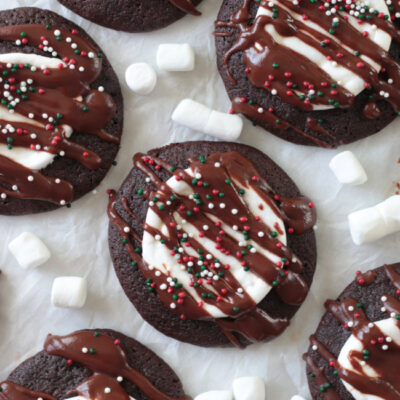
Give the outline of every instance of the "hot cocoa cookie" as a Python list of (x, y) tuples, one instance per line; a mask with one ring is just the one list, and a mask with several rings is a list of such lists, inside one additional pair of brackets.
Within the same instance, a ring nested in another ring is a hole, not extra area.
[(66, 336), (60, 336), (48, 335), (44, 345), (44, 350), (24, 362), (13, 371), (6, 380), (0, 383), (0, 400), (34, 400), (41, 398), (45, 400), (66, 399), (96, 399), (103, 400), (110, 399), (161, 400), (190, 400), (190, 397), (185, 395), (179, 379), (166, 363), (151, 351), (136, 341), (118, 332), (103, 329), (79, 331)]
[(363, 274), (358, 272), (356, 278), (342, 293), (336, 301), (327, 300), (325, 304), (327, 311), (311, 340), (310, 348), (304, 357), (307, 365), (308, 382), (313, 399), (324, 400), (363, 400), (369, 398), (388, 400), (396, 399), (400, 390), (398, 375), (398, 368), (400, 357), (400, 263), (381, 267)]
[(263, 153), (251, 147), (239, 144), (219, 142), (189, 142), (174, 144), (134, 156), (134, 167), (117, 193), (110, 191), (109, 215), (110, 219), (109, 238), (110, 251), (119, 280), (125, 292), (145, 320), (165, 334), (180, 340), (203, 346), (246, 345), (253, 342), (270, 340), (282, 333), (306, 296), (315, 270), (316, 251), (313, 227), (316, 217), (313, 203), (300, 195), (299, 191), (287, 175)]
[(97, 0), (59, 0), (60, 3), (87, 19), (98, 24), (112, 29), (130, 32), (139, 32), (150, 31), (162, 28), (178, 20), (188, 14), (198, 16), (202, 14), (195, 8), (202, 0)]
[(335, 3), (315, 1), (224, 0), (215, 27), (218, 67), (232, 103), (232, 111), (243, 114), (255, 123), (279, 137), (295, 143), (325, 147), (333, 147), (361, 139), (380, 131), (392, 121), (400, 110), (399, 69), (400, 52), (398, 22), (400, 6), (393, 1), (388, 5), (384, 2), (364, 3), (340, 0)]
[(122, 132), (123, 118), (123, 102), (118, 80), (109, 62), (100, 49), (84, 31), (69, 21), (50, 11), (34, 8), (18, 8), (0, 12), (0, 67), (1, 71), (0, 140), (0, 214), (17, 215), (48, 211), (71, 203), (96, 187), (104, 177), (114, 161)]

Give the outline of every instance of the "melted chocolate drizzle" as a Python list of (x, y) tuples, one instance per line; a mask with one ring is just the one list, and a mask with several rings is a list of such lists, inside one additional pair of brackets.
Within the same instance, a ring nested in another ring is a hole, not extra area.
[[(201, 255), (209, 253), (202, 242), (205, 238), (215, 243), (215, 254), (234, 256), (247, 272), (248, 268), (273, 288), (284, 303), (299, 306), (308, 294), (308, 286), (300, 275), (303, 269), (301, 261), (279, 239), (279, 233), (270, 228), (249, 210), (242, 197), (246, 190), (253, 190), (289, 228), (290, 233), (300, 234), (312, 228), (315, 223), (316, 215), (312, 203), (306, 198), (286, 198), (278, 196), (261, 176), (255, 166), (239, 152), (213, 154), (206, 160), (189, 159), (193, 176), (184, 170), (179, 170), (160, 159), (139, 153), (134, 158), (134, 166), (143, 172), (157, 190), (145, 189), (141, 194), (152, 203), (148, 206), (163, 222), (169, 233), (163, 232), (145, 223), (144, 230), (165, 245), (173, 256), (178, 257), (177, 263), (185, 267), (191, 283), (201, 301), (197, 302), (194, 296), (177, 281), (173, 288), (162, 290), (167, 277), (142, 260), (140, 248), (135, 247), (133, 240), (141, 244), (141, 238), (116, 211), (117, 195), (111, 190), (108, 211), (111, 224), (118, 230), (135, 265), (139, 267), (151, 291), (156, 291), (162, 302), (169, 307), (175, 296), (178, 300), (171, 310), (182, 318), (215, 320), (226, 335), (236, 346), (240, 343), (231, 333), (239, 333), (251, 342), (270, 339), (280, 334), (290, 322), (285, 319), (274, 319), (258, 308), (251, 297), (241, 288), (241, 284), (230, 271), (230, 265), (222, 265), (218, 259), (208, 260)], [(226, 224), (229, 228), (237, 224), (239, 231), (243, 231), (245, 237), (279, 258), (279, 263), (274, 262), (260, 252), (245, 251), (223, 228)], [(176, 180), (184, 182), (194, 190), (193, 197), (177, 194), (157, 176), (153, 169), (171, 171)], [(179, 231), (176, 216), (186, 220), (197, 229), (198, 233), (188, 238)], [(214, 319), (203, 307), (205, 302), (217, 308), (230, 318)], [(127, 213), (137, 219), (129, 206), (127, 199), (123, 197), (121, 201)], [(208, 208), (209, 203), (223, 198), (224, 207)], [(201, 273), (206, 269), (218, 279), (200, 278)], [(193, 250), (199, 253), (198, 257), (193, 257)], [(265, 232), (265, 236), (258, 236), (257, 232)], [(231, 210), (238, 210), (234, 215)], [(189, 247), (190, 253), (184, 250)]]
[[(389, 342), (385, 340), (385, 336), (378, 326), (369, 320), (357, 301), (352, 298), (348, 298), (339, 303), (331, 300), (326, 301), (325, 306), (330, 313), (363, 344), (363, 351), (352, 350), (349, 355), (349, 360), (354, 371), (344, 368), (322, 343), (317, 340), (315, 336), (310, 337), (311, 344), (321, 357), (334, 369), (341, 379), (349, 384), (361, 393), (375, 396), (389, 400), (400, 400), (400, 382), (397, 368), (400, 358), (400, 346), (393, 340)], [(309, 354), (305, 354), (304, 358), (309, 369), (315, 378), (317, 385), (324, 389), (323, 394), (327, 400), (339, 400), (340, 398), (327, 379), (324, 372), (324, 367), (318, 367)], [(391, 316), (400, 329), (400, 301), (391, 295), (385, 295), (381, 299), (384, 310)], [(393, 286), (398, 290), (400, 289), (400, 276), (392, 266), (386, 265), (385, 271)], [(376, 278), (376, 272), (372, 270), (357, 277), (359, 283), (363, 279), (362, 285), (371, 285)], [(376, 377), (367, 376), (362, 369), (365, 362), (377, 373)]]
[(200, 16), (201, 14), (195, 7), (192, 2), (192, 0), (167, 0), (176, 7), (185, 12), (196, 16)]
[[(126, 354), (120, 345), (120, 340), (113, 340), (110, 336), (91, 331), (81, 331), (65, 336), (57, 336), (49, 335), (45, 342), (44, 349), (49, 354), (59, 356), (77, 363), (91, 370), (94, 374), (82, 382), (73, 390), (67, 394), (71, 397), (80, 395), (89, 399), (108, 400), (130, 400), (129, 396), (118, 382), (125, 378), (135, 385), (149, 398), (155, 400), (191, 400), (189, 396), (172, 397), (159, 390), (141, 373), (129, 365)], [(6, 381), (0, 384), (0, 400), (36, 400), (40, 398), (47, 400), (57, 400), (53, 397), (42, 393), (35, 392), (9, 381)]]
[[(355, 96), (334, 80), (322, 69), (303, 55), (278, 43), (265, 30), (265, 26), (272, 26), (281, 37), (296, 37), (319, 52), (323, 53), (326, 58), (351, 71), (365, 81), (365, 88), (373, 94), (378, 94), (392, 105), (393, 109), (398, 113), (400, 105), (400, 65), (384, 50), (368, 38), (368, 33), (363, 33), (354, 28), (348, 20), (353, 17), (347, 15), (350, 5), (339, 2), (335, 5), (320, 1), (300, 1), (296, 4), (290, 0), (280, 0), (272, 5), (266, 0), (256, 1), (258, 5), (269, 10), (273, 15), (260, 15), (250, 24), (251, 17), (249, 11), (252, 0), (243, 0), (243, 6), (234, 12), (229, 21), (215, 21), (216, 28), (227, 27), (239, 30), (238, 38), (235, 43), (225, 55), (225, 66), (228, 76), (233, 84), (237, 83), (229, 68), (229, 60), (233, 54), (240, 51), (244, 52), (244, 68), (252, 85), (270, 91), (274, 91), (284, 102), (303, 110), (312, 112), (314, 105), (331, 106), (338, 108), (348, 108), (353, 105)], [(247, 101), (242, 103), (233, 99), (233, 110), (266, 122), (276, 128), (284, 130), (289, 128), (318, 145), (326, 148), (329, 142), (315, 138), (311, 135), (294, 127), (288, 122), (270, 112), (257, 112), (258, 106), (251, 106)], [(361, 23), (373, 24), (390, 35), (395, 41), (399, 42), (400, 34), (390, 19), (383, 18), (383, 15), (368, 14), (369, 18), (360, 19)], [(375, 102), (369, 100), (364, 109), (365, 118), (373, 119), (380, 117), (380, 111)], [(331, 138), (336, 139), (319, 124), (306, 124), (308, 128)], [(368, 57), (382, 67), (381, 71), (377, 71), (360, 56)], [(329, 17), (325, 14), (328, 9), (334, 7), (338, 11)], [(307, 25), (305, 21), (310, 21), (329, 34)], [(216, 32), (215, 36), (233, 36), (228, 32)], [(348, 49), (357, 49), (355, 54)], [(385, 72), (385, 79), (380, 72)]]
[[(0, 85), (2, 92), (7, 90), (13, 95), (12, 100), (4, 98), (1, 107), (7, 107), (10, 112), (15, 112), (25, 117), (25, 121), (0, 120), (0, 127), (6, 130), (6, 134), (0, 134), (0, 143), (8, 144), (11, 154), (13, 146), (29, 148), (33, 151), (45, 151), (52, 154), (66, 156), (76, 160), (89, 169), (96, 169), (102, 167), (102, 160), (97, 154), (68, 139), (66, 126), (75, 131), (97, 136), (105, 141), (118, 144), (118, 138), (106, 132), (104, 128), (115, 114), (116, 107), (111, 97), (103, 91), (90, 89), (90, 85), (100, 76), (102, 65), (101, 54), (84, 38), (78, 36), (75, 30), (71, 32), (42, 25), (0, 26), (0, 40), (20, 42), (40, 49), (62, 59), (58, 68), (37, 68), (27, 64), (8, 64), (0, 61), (0, 70), (3, 74), (3, 79)], [(74, 196), (73, 186), (66, 181), (54, 186), (54, 179), (44, 175), (39, 171), (31, 170), (0, 154), (0, 172), (1, 192), (13, 197), (42, 200), (62, 205), (71, 202)], [(25, 179), (31, 175), (34, 179)], [(18, 189), (11, 190), (14, 185)]]

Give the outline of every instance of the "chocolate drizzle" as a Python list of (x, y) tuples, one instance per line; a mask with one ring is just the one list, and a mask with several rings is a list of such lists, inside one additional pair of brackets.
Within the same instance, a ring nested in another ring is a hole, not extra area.
[[(89, 399), (108, 400), (129, 400), (130, 398), (123, 388), (120, 383), (125, 379), (137, 386), (149, 399), (158, 400), (191, 400), (189, 396), (172, 397), (159, 390), (141, 373), (128, 364), (127, 357), (118, 340), (114, 340), (108, 335), (92, 331), (81, 331), (65, 336), (57, 336), (49, 335), (45, 342), (44, 348), (47, 353), (59, 356), (77, 363), (91, 370), (94, 374), (82, 382), (73, 390), (67, 394), (71, 397), (80, 395)], [(40, 398), (47, 400), (57, 400), (53, 397), (45, 394), (32, 391), (9, 381), (0, 384), (0, 400), (36, 400)]]
[[(310, 339), (312, 350), (317, 352), (322, 359), (326, 361), (339, 377), (360, 393), (379, 397), (388, 400), (400, 400), (400, 384), (397, 367), (400, 359), (400, 345), (390, 338), (388, 339), (378, 326), (367, 318), (361, 304), (350, 297), (338, 303), (328, 299), (325, 304), (328, 311), (355, 337), (362, 343), (362, 351), (352, 350), (347, 357), (353, 370), (346, 368), (339, 363), (334, 355), (329, 352), (324, 345), (312, 335)], [(318, 367), (314, 362), (310, 354), (306, 354), (304, 358), (310, 371), (313, 375), (325, 398), (329, 400), (336, 400), (340, 398), (327, 379), (324, 372), (324, 367)], [(382, 310), (388, 313), (400, 330), (400, 301), (390, 294), (381, 296)], [(384, 267), (386, 275), (399, 293), (400, 286), (400, 276), (393, 267), (388, 265)], [(377, 276), (375, 271), (370, 271), (357, 278), (360, 285), (371, 285)], [(363, 369), (365, 364), (375, 372), (375, 377), (367, 376)]]
[[(249, 10), (252, 0), (243, 0), (243, 6), (235, 11), (229, 21), (216, 21), (216, 36), (232, 36), (228, 31), (218, 32), (219, 28), (232, 28), (238, 30), (238, 38), (226, 54), (224, 62), (227, 74), (233, 85), (237, 83), (229, 68), (229, 62), (232, 55), (237, 52), (243, 52), (244, 69), (251, 84), (279, 96), (284, 102), (304, 111), (312, 111), (316, 106), (326, 108), (351, 108), (356, 97), (327, 73), (303, 54), (285, 46), (270, 33), (274, 31), (284, 39), (296, 38), (323, 55), (329, 61), (350, 71), (364, 81), (364, 87), (370, 94), (389, 102), (395, 111), (399, 112), (400, 100), (400, 66), (389, 54), (373, 41), (367, 31), (361, 32), (351, 24), (357, 22), (357, 18), (348, 14), (355, 6), (339, 1), (334, 5), (329, 2), (280, 0), (272, 3), (266, 0), (256, 1), (258, 7), (262, 7), (267, 10), (268, 15), (261, 13), (252, 23)], [(289, 129), (307, 138), (315, 144), (326, 147), (328, 143), (300, 130), (270, 112), (257, 113), (258, 106), (249, 106), (249, 99), (242, 105), (234, 98), (232, 110), (263, 121), (276, 128), (283, 130)], [(390, 19), (380, 13), (369, 13), (368, 7), (365, 14), (360, 13), (359, 22), (375, 26), (389, 34), (395, 41), (399, 42), (400, 35)], [(371, 119), (379, 118), (380, 112), (375, 101), (369, 101), (364, 108), (365, 117)], [(334, 139), (331, 134), (319, 125), (307, 123), (307, 127), (317, 132)], [(372, 63), (378, 64), (382, 70), (376, 70)], [(335, 7), (335, 13), (328, 11)]]
[[(75, 29), (71, 32), (42, 25), (33, 25), (6, 26), (0, 27), (0, 39), (14, 42), (18, 45), (28, 45), (39, 49), (61, 59), (57, 68), (39, 67), (25, 63), (12, 63), (0, 62), (0, 69), (3, 75), (0, 87), (3, 94), (7, 92), (0, 105), (11, 114), (9, 120), (2, 111), (0, 143), (8, 146), (11, 157), (13, 147), (21, 147), (35, 151), (42, 151), (71, 158), (79, 162), (88, 169), (99, 169), (102, 165), (102, 160), (96, 153), (68, 139), (72, 131), (80, 132), (96, 136), (105, 141), (118, 144), (119, 139), (103, 130), (115, 115), (116, 107), (111, 97), (101, 88), (94, 90), (89, 87), (100, 75), (102, 68), (102, 56), (88, 40), (78, 35)], [(39, 171), (33, 171), (13, 161), (5, 155), (0, 155), (0, 171), (1, 193), (19, 198), (43, 200), (62, 205), (72, 202), (74, 195), (73, 186), (66, 182), (54, 185), (54, 179), (44, 175)], [(39, 57), (21, 53), (21, 59), (28, 57)], [(34, 179), (24, 179), (31, 175)]]
[(195, 7), (192, 2), (192, 0), (167, 0), (176, 7), (185, 12), (196, 16), (200, 16), (201, 14)]
[[(273, 288), (284, 303), (298, 306), (303, 302), (308, 292), (308, 287), (301, 275), (303, 268), (302, 263), (283, 242), (276, 227), (269, 227), (261, 218), (254, 215), (244, 199), (245, 191), (253, 191), (266, 203), (275, 217), (284, 221), (290, 233), (300, 234), (312, 228), (317, 218), (312, 204), (307, 198), (286, 198), (278, 196), (261, 176), (254, 165), (239, 152), (214, 153), (205, 160), (189, 159), (191, 171), (177, 169), (160, 159), (138, 153), (134, 158), (134, 166), (145, 174), (156, 190), (146, 189), (138, 191), (149, 201), (149, 208), (163, 223), (164, 228), (156, 228), (148, 223), (144, 224), (145, 234), (149, 234), (163, 245), (185, 272), (187, 281), (183, 284), (170, 274), (166, 275), (152, 265), (148, 265), (141, 255), (142, 249), (135, 246), (135, 242), (142, 244), (142, 239), (116, 211), (116, 193), (111, 191), (108, 213), (112, 225), (118, 230), (135, 265), (139, 267), (151, 291), (156, 291), (162, 302), (182, 318), (215, 320), (234, 345), (240, 343), (231, 333), (239, 333), (252, 342), (269, 339), (280, 334), (290, 323), (285, 319), (274, 319), (258, 308), (253, 299), (241, 286), (231, 269), (228, 259), (240, 263), (244, 271), (250, 271)], [(193, 193), (184, 195), (159, 178), (153, 169), (158, 170), (173, 171), (173, 179), (192, 188)], [(204, 304), (217, 308), (226, 318), (215, 318), (205, 309)], [(187, 221), (197, 233), (189, 236), (179, 229)], [(122, 197), (121, 201), (125, 211), (136, 219), (126, 198)], [(234, 230), (243, 234), (246, 246), (238, 242)], [(166, 290), (168, 279), (175, 283)], [(267, 256), (260, 249), (264, 249), (271, 255)], [(215, 243), (211, 247), (205, 243)]]

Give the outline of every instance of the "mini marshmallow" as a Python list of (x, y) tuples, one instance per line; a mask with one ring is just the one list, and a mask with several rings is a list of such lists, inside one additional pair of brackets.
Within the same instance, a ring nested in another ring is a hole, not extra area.
[(11, 242), (9, 243), (8, 247), (10, 251), (14, 256), (17, 260), (20, 266), (26, 269), (30, 269), (35, 268), (43, 264), (48, 261), (51, 255), (49, 250), (43, 242), (37, 236), (33, 234), (28, 232), (24, 232), (16, 238)]
[(234, 141), (238, 139), (243, 129), (243, 120), (237, 115), (228, 114), (213, 110), (202, 104), (190, 99), (184, 99), (179, 104), (174, 111), (172, 117), (173, 121), (177, 122), (190, 128), (218, 138), (223, 140)]
[(358, 245), (371, 242), (377, 240), (395, 232), (400, 231), (400, 196), (396, 195), (389, 198), (375, 206), (354, 212), (348, 215), (348, 219), (350, 228), (350, 232), (354, 243)]
[(194, 70), (195, 64), (195, 54), (193, 48), (188, 44), (160, 44), (158, 48), (157, 55), (157, 64), (159, 69), (165, 71), (190, 71)]
[(367, 175), (363, 167), (359, 161), (354, 154), (350, 151), (345, 151), (338, 154), (330, 161), (329, 166), (333, 172), (340, 183), (347, 185), (360, 185), (364, 183), (368, 180)]
[(265, 400), (265, 386), (264, 382), (261, 378), (257, 377), (241, 377), (233, 381), (233, 392), (235, 400)]
[(87, 294), (87, 282), (85, 278), (77, 277), (57, 277), (53, 283), (51, 297), (51, 302), (55, 307), (68, 308), (82, 308), (86, 302)]
[(138, 94), (142, 95), (146, 95), (151, 93), (154, 89), (156, 85), (157, 81), (157, 75), (153, 67), (146, 63), (137, 63), (135, 64), (131, 64), (127, 69), (125, 73), (125, 79), (128, 86), (132, 91)]
[(233, 400), (233, 397), (231, 392), (227, 391), (209, 391), (196, 396), (194, 400)]
[(292, 397), (291, 400), (305, 400), (302, 396), (298, 395), (296, 395)]

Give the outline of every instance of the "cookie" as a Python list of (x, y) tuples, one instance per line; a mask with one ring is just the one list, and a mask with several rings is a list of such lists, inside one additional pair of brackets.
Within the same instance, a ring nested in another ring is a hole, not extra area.
[(305, 2), (254, 0), (224, 0), (215, 25), (216, 44), (218, 68), (232, 103), (232, 112), (242, 113), (257, 125), (283, 139), (297, 144), (334, 147), (361, 139), (380, 131), (392, 121), (398, 113), (400, 101), (399, 81), (396, 76), (400, 61), (399, 28), (400, 5), (393, 2), (388, 6), (382, 2), (378, 9), (340, 0), (335, 3)]
[(84, 31), (69, 21), (50, 11), (36, 8), (18, 8), (0, 12), (0, 67), (1, 71), (0, 140), (0, 214), (17, 215), (44, 212), (69, 204), (95, 188), (105, 176), (115, 159), (119, 146), (123, 123), (123, 101), (118, 79), (109, 62), (100, 49)]
[(198, 16), (202, 14), (194, 7), (199, 4), (201, 0), (99, 0), (57, 0), (62, 4), (81, 16), (95, 23), (112, 29), (130, 32), (141, 32), (150, 31), (163, 28), (182, 18), (187, 14)]
[(150, 350), (133, 339), (115, 331), (101, 329), (79, 331), (66, 336), (58, 336), (48, 335), (44, 345), (44, 350), (20, 364), (9, 376), (6, 381), (0, 382), (0, 399), (5, 400), (18, 399), (35, 400), (40, 398), (44, 400), (65, 399), (88, 399), (95, 398), (101, 400), (112, 398), (118, 399), (133, 398), (137, 400), (191, 400), (184, 393), (181, 383), (176, 375), (166, 363)]
[(312, 228), (316, 218), (314, 203), (300, 195), (298, 189), (286, 174), (264, 154), (254, 148), (240, 144), (224, 142), (188, 142), (174, 144), (135, 155), (133, 168), (117, 193), (110, 191), (109, 216), (109, 246), (116, 273), (126, 294), (144, 319), (161, 332), (176, 339), (202, 346), (245, 346), (253, 342), (271, 340), (283, 332), (306, 296), (314, 274), (316, 258), (315, 236)]
[(390, 265), (386, 265), (362, 274), (358, 272), (355, 280), (345, 288), (336, 301), (327, 300), (325, 304), (327, 311), (323, 317), (315, 333), (310, 339), (311, 343), (308, 352), (304, 357), (307, 364), (308, 382), (313, 399), (346, 400), (362, 400), (369, 398), (389, 400), (396, 398), (400, 390), (398, 375), (398, 367), (400, 359), (400, 263)]

